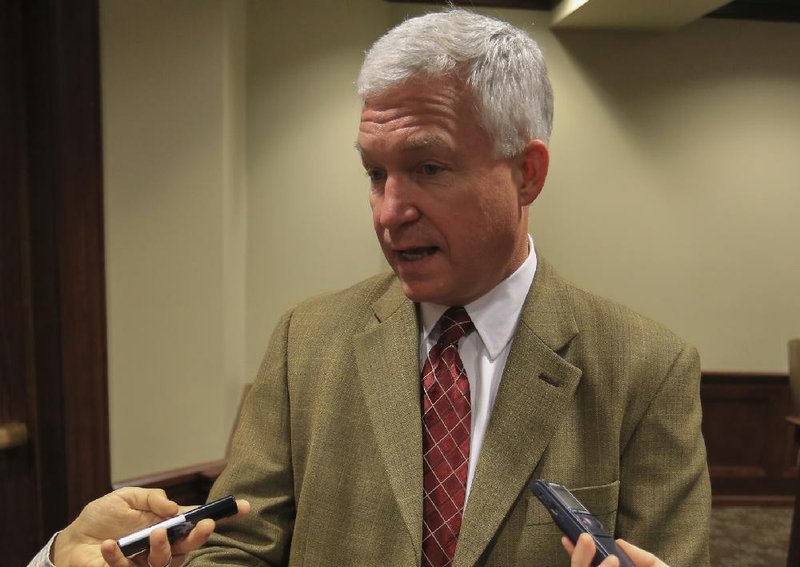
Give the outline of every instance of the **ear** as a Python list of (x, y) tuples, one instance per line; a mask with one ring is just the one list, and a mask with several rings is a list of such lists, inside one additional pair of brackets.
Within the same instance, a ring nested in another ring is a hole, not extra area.
[(519, 178), (518, 176), (520, 205), (523, 206), (528, 206), (537, 198), (544, 185), (548, 170), (549, 162), (549, 150), (543, 141), (536, 139), (528, 142), (519, 158), (518, 164)]

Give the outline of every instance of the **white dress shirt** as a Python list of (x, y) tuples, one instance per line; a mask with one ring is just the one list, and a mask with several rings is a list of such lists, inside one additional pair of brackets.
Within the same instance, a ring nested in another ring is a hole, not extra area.
[[(516, 331), (523, 305), (535, 275), (537, 260), (532, 238), (529, 234), (529, 255), (523, 264), (512, 274), (483, 296), (464, 307), (475, 326), (475, 331), (459, 341), (459, 353), (469, 380), (471, 403), (471, 430), (469, 466), (465, 502), (468, 497), (482, 445), (513, 338)], [(420, 372), (430, 350), (437, 342), (439, 333), (436, 324), (449, 306), (421, 302), (420, 307), (421, 320), (420, 339)]]
[(49, 558), (50, 552), (55, 539), (59, 532), (55, 533), (48, 542), (30, 562), (27, 567), (55, 567)]

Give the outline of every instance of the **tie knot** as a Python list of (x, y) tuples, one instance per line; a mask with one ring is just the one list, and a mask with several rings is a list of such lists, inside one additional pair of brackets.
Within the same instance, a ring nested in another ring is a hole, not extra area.
[(449, 345), (456, 344), (463, 337), (467, 335), (474, 330), (474, 325), (463, 306), (455, 306), (449, 308), (442, 316), (439, 321), (440, 331), (440, 335), (438, 343), (442, 345)]

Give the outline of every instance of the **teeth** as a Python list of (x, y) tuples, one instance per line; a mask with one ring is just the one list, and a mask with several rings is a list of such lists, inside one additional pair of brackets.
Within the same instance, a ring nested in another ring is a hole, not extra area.
[(418, 260), (432, 253), (436, 248), (414, 248), (412, 249), (404, 250), (399, 253), (401, 257), (405, 260)]

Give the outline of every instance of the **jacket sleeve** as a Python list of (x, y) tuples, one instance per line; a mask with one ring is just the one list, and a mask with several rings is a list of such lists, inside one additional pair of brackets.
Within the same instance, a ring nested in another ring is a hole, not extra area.
[(289, 397), (287, 383), (287, 366), (288, 337), (291, 315), (287, 312), (276, 327), (256, 379), (244, 403), (238, 427), (234, 435), (228, 464), (211, 490), (209, 500), (231, 494), (249, 501), (252, 505), (251, 512), (245, 517), (219, 525), (207, 545), (188, 556), (187, 567), (219, 565), (277, 566), (287, 564), (295, 515), (295, 500), (292, 465)]
[(631, 542), (652, 552), (672, 567), (705, 567), (709, 565), (710, 489), (705, 447), (701, 432), (700, 367), (697, 351), (692, 347), (684, 346), (672, 363), (648, 404), (646, 410), (622, 452), (620, 478), (621, 487), (617, 523), (617, 533)]

